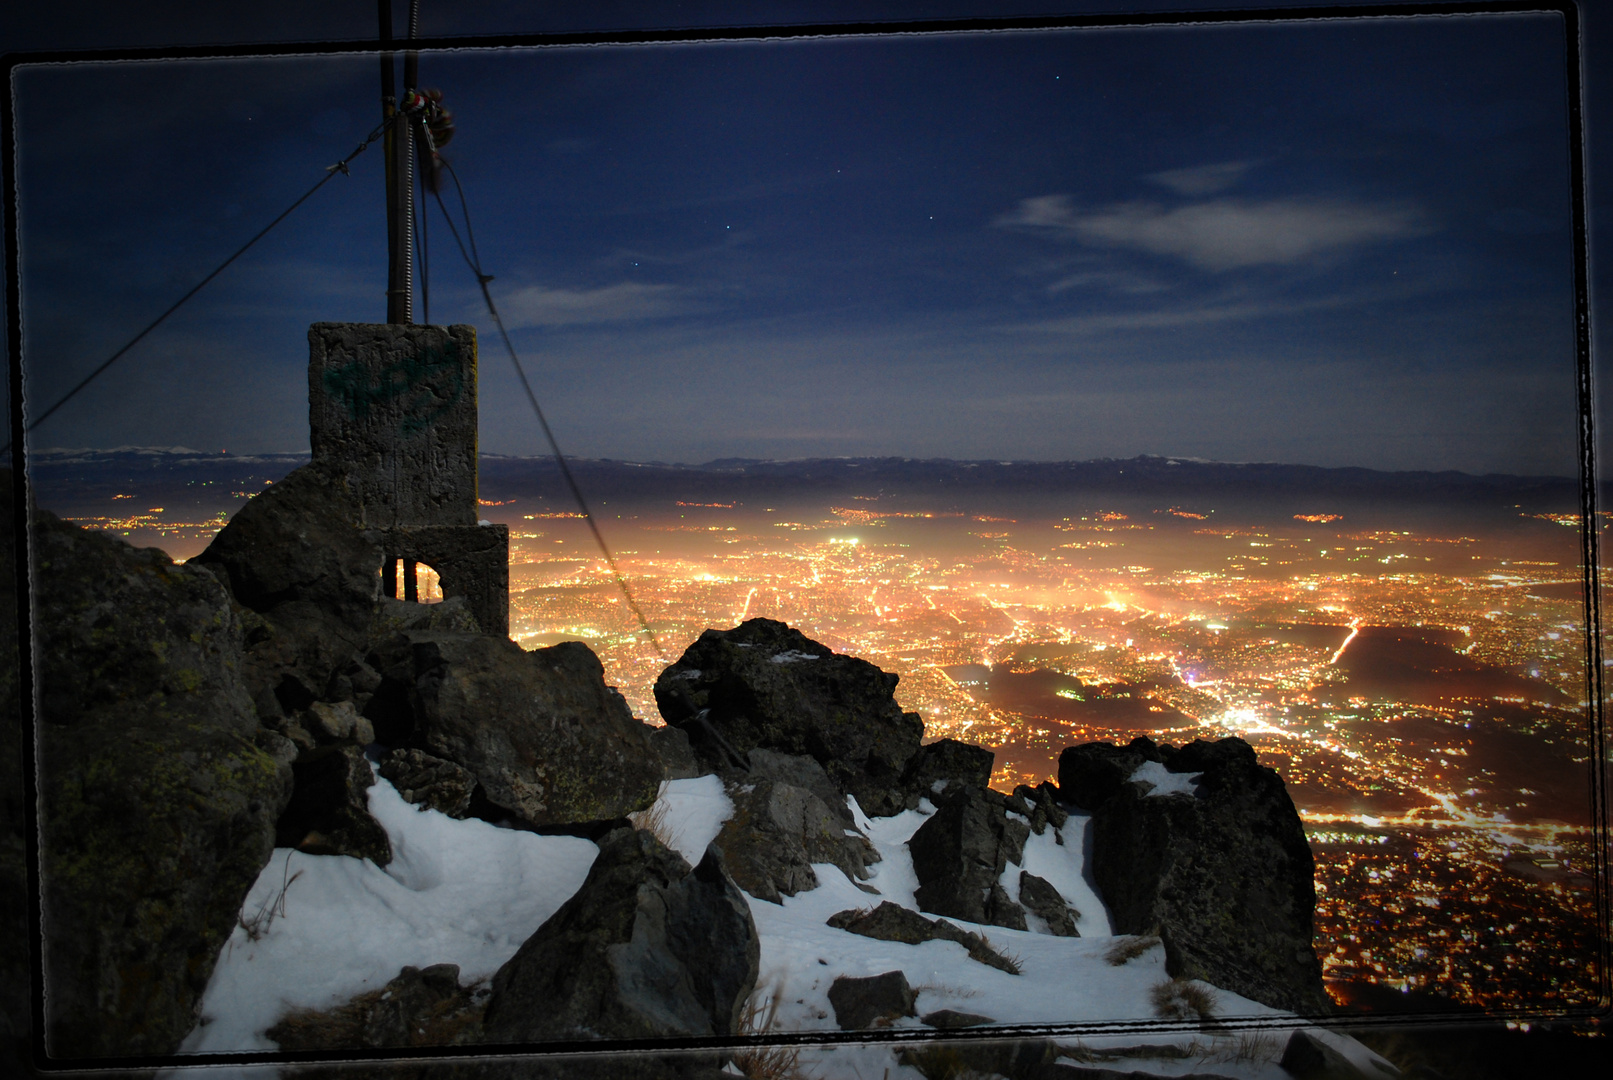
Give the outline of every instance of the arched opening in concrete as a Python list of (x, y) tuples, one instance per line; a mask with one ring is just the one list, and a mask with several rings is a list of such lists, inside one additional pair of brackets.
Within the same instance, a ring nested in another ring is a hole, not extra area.
[(427, 564), (413, 559), (399, 557), (389, 559), (387, 567), (383, 571), (383, 580), (387, 595), (408, 601), (428, 604), (440, 602), (444, 599), (440, 576), (436, 570)]

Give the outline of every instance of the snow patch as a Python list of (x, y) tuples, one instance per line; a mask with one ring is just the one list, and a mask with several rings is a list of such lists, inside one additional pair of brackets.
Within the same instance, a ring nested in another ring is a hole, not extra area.
[(798, 650), (788, 650), (775, 654), (770, 658), (771, 662), (777, 664), (783, 664), (801, 661), (809, 661), (819, 659), (817, 655)]
[(1145, 794), (1149, 796), (1163, 796), (1177, 794), (1196, 796), (1198, 782), (1203, 772), (1187, 774), (1168, 771), (1163, 763), (1147, 761), (1137, 768), (1127, 779), (1131, 782), (1142, 782), (1151, 785), (1151, 789)]

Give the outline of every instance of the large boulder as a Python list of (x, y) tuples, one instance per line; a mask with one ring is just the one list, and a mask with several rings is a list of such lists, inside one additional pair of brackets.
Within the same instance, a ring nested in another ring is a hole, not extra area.
[(247, 893), (274, 848), (274, 824), (290, 793), (291, 778), (286, 759), (265, 753), (253, 703), (242, 678), (241, 628), (223, 584), (203, 566), (177, 565), (156, 549), (140, 550), (35, 511), (33, 620), (39, 701), (40, 837), (46, 980), (50, 990), (44, 1024), (51, 1053), (74, 1056), (170, 1054), (195, 1024), (195, 1008)]
[(962, 786), (971, 786), (984, 789), (989, 787), (995, 755), (989, 749), (951, 739), (939, 739), (920, 748), (909, 761), (905, 771), (903, 786), (909, 794), (909, 808), (916, 806), (919, 799), (928, 798), (934, 803)]
[(754, 618), (728, 631), (707, 629), (656, 681), (654, 693), (664, 720), (688, 732), (693, 747), (709, 769), (744, 767), (746, 754), (758, 748), (814, 757), (842, 791), (852, 794), (866, 813), (885, 816), (902, 810), (907, 800), (900, 784), (908, 762), (918, 750), (924, 729), (918, 714), (902, 711), (893, 694), (899, 677), (858, 658), (839, 655), (781, 622)]
[(1117, 934), (1159, 934), (1166, 946), (1167, 971), (1172, 977), (1202, 980), (1273, 1007), (1308, 1014), (1326, 1013), (1330, 1006), (1313, 946), (1314, 864), (1300, 819), (1279, 775), (1258, 764), (1254, 750), (1243, 740), (1196, 741), (1177, 750), (1140, 737), (1124, 748), (1098, 743), (1066, 749), (1060, 759), (1060, 786), (1067, 799), (1092, 811), (1092, 871)]
[(571, 642), (529, 652), (507, 639), (461, 632), (409, 631), (379, 646), (369, 659), (384, 679), (365, 707), (383, 743), (419, 749), (463, 767), (474, 776), (487, 801), (529, 827), (618, 819), (653, 804), (663, 773), (649, 738), (651, 729), (633, 717), (622, 695), (605, 684), (601, 662), (585, 645)]
[(989, 789), (962, 787), (943, 799), (935, 813), (907, 841), (919, 885), (914, 896), (921, 910), (954, 918), (1022, 930), (1027, 929), (1023, 911), (1008, 895), (999, 882), (1008, 863), (1022, 864), (1024, 846), (1031, 831), (1026, 823), (1008, 816), (1007, 797)]
[(713, 843), (723, 852), (728, 869), (739, 887), (758, 899), (781, 903), (782, 897), (817, 888), (820, 883), (812, 863), (833, 863), (854, 881), (868, 878), (867, 865), (881, 858), (870, 842), (859, 834), (849, 835), (842, 818), (809, 789), (765, 777), (748, 783), (730, 783), (726, 788), (734, 809)]
[(358, 526), (361, 508), (345, 481), (315, 463), (298, 468), (248, 501), (194, 561), (220, 568), (238, 602), (260, 614), (292, 602), (303, 602), (358, 629), (368, 626), (381, 595), (381, 570), (385, 554), (374, 536), (367, 536)]
[[(756, 983), (759, 958), (758, 936), (743, 894), (728, 876), (715, 847), (694, 868), (646, 831), (623, 828), (610, 832), (599, 841), (599, 854), (580, 890), (532, 935), (494, 976), (485, 1018), (485, 1040), (500, 1044), (726, 1036), (740, 1033), (742, 1010)], [(654, 1065), (656, 1077), (680, 1066), (615, 1059), (594, 1072), (591, 1063), (576, 1062), (561, 1076), (634, 1076), (636, 1064)]]

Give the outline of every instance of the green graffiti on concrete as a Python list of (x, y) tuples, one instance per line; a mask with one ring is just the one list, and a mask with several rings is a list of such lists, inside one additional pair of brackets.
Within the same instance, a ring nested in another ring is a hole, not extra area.
[(360, 359), (326, 369), (321, 377), (329, 399), (340, 406), (351, 420), (362, 423), (374, 412), (384, 411), (397, 417), (399, 435), (409, 436), (429, 428), (463, 397), (465, 386), (465, 374), (457, 343), (450, 341), (446, 347), (431, 346), (378, 368)]

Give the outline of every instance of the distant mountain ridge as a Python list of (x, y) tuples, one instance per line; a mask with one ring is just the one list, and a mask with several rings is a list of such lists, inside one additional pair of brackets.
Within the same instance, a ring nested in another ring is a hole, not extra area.
[[(986, 492), (1055, 494), (1069, 492), (1161, 495), (1210, 495), (1323, 496), (1371, 500), (1380, 498), (1462, 502), (1504, 500), (1532, 509), (1548, 503), (1566, 509), (1578, 504), (1579, 482), (1571, 477), (1467, 473), (1454, 470), (1385, 471), (1359, 467), (1328, 467), (1267, 462), (1220, 462), (1184, 457), (1145, 456), (1067, 461), (964, 460), (898, 457), (768, 459), (722, 458), (699, 464), (572, 458), (568, 461), (586, 493), (615, 498), (665, 496), (674, 486), (680, 497), (740, 498), (779, 494), (831, 494), (852, 488), (902, 494)], [(181, 471), (229, 477), (247, 465), (256, 473), (296, 467), (309, 459), (306, 453), (227, 454), (174, 447), (125, 447), (109, 449), (46, 449), (30, 453), (29, 466), (57, 476), (69, 470), (83, 470), (83, 479), (110, 479), (112, 474)], [(481, 484), (492, 493), (543, 495), (561, 494), (559, 473), (552, 457), (481, 454)]]

